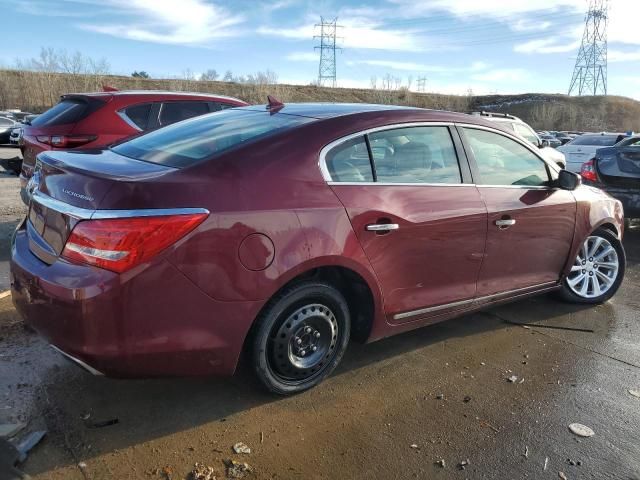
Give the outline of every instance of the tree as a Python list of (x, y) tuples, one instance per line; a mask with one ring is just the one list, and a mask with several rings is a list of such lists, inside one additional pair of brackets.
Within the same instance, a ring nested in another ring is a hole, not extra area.
[(200, 75), (200, 81), (216, 81), (219, 77), (219, 76), (218, 72), (214, 69), (210, 69)]
[(149, 79), (150, 77), (150, 75), (145, 71), (134, 71), (131, 75), (132, 77), (137, 78)]
[(227, 70), (223, 78), (223, 81), (228, 82), (233, 82), (234, 80), (233, 73), (229, 70)]

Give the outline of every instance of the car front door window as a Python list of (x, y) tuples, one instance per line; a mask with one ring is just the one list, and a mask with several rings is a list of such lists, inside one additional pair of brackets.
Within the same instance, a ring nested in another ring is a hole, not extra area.
[(515, 141), (500, 134), (478, 129), (464, 128), (466, 137), (475, 158), (479, 174), (476, 183), (480, 185), (515, 186), (549, 186), (550, 178), (547, 166), (543, 161), (528, 149)]

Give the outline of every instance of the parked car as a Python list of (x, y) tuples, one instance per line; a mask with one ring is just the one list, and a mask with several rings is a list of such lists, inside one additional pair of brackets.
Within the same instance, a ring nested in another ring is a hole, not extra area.
[(562, 145), (562, 142), (555, 136), (551, 134), (547, 134), (549, 135), (541, 135), (540, 138), (542, 140), (543, 144), (547, 146), (552, 148), (556, 148)]
[(561, 143), (561, 145), (563, 145), (569, 142), (576, 136), (572, 136), (565, 132), (557, 132), (555, 136)]
[(16, 123), (13, 119), (5, 117), (0, 117), (0, 145), (9, 143), (11, 132)]
[(114, 91), (110, 90), (96, 93), (63, 95), (57, 105), (40, 115), (28, 125), (24, 127), (21, 147), (23, 158), (21, 175), (22, 197), (25, 202), (24, 188), (32, 174), (37, 154), (48, 150), (89, 149), (102, 148), (126, 138), (189, 118), (223, 109), (248, 104), (238, 99), (203, 93), (190, 93), (151, 91)]
[(598, 149), (594, 158), (582, 165), (581, 174), (586, 183), (602, 189), (622, 202), (627, 220), (640, 217), (640, 136), (634, 136), (623, 140), (612, 147)]
[(567, 161), (567, 169), (573, 172), (580, 173), (583, 164), (587, 161), (595, 156), (597, 150), (604, 147), (610, 147), (627, 137), (623, 134), (613, 133), (590, 133), (581, 135), (564, 145), (558, 147), (558, 150), (565, 154)]
[(48, 151), (40, 154), (30, 185), (30, 214), (13, 235), (11, 260), (12, 298), (21, 317), (62, 353), (94, 373), (119, 376), (232, 374), (243, 350), (263, 384), (274, 393), (290, 394), (314, 387), (338, 365), (351, 339), (369, 342), (503, 302), (555, 290), (572, 303), (597, 304), (613, 297), (625, 274), (622, 204), (603, 192), (580, 185), (580, 175), (565, 171), (543, 157), (541, 151), (501, 125), (479, 116), (429, 110), (360, 104), (282, 104), (272, 100), (268, 106), (241, 107), (191, 119), (132, 139), (103, 151)]
[(474, 112), (473, 115), (477, 115), (485, 118), (488, 120), (505, 125), (510, 130), (514, 132), (521, 138), (527, 141), (540, 149), (540, 154), (548, 160), (557, 164), (562, 168), (566, 168), (566, 162), (564, 154), (560, 153), (556, 149), (551, 147), (548, 142), (545, 143), (531, 127), (519, 118), (509, 114), (483, 111), (481, 112)]
[(16, 146), (20, 144), (22, 136), (23, 128), (26, 125), (30, 125), (32, 120), (34, 120), (39, 115), (33, 114), (28, 114), (23, 117), (20, 122), (16, 123), (11, 132), (10, 137), (10, 144)]

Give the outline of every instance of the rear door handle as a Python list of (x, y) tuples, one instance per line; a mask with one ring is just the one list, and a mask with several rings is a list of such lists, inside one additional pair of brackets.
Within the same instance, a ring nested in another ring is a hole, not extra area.
[(368, 231), (379, 232), (385, 232), (389, 231), (398, 230), (400, 225), (396, 224), (370, 224), (366, 226), (366, 230)]
[(496, 226), (501, 229), (506, 229), (516, 224), (516, 220), (514, 219), (502, 219), (500, 220), (496, 220), (495, 223)]

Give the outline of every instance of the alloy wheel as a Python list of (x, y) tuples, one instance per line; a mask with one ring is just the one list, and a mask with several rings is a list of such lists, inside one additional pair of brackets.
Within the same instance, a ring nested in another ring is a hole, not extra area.
[(615, 283), (618, 276), (620, 265), (617, 251), (608, 240), (600, 236), (590, 236), (584, 242), (576, 258), (566, 281), (571, 291), (580, 297), (589, 299), (599, 297), (607, 293)]

